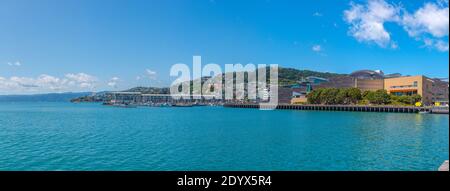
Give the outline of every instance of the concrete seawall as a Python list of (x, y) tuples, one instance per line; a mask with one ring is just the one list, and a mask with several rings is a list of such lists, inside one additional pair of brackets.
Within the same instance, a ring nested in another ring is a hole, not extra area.
[[(398, 106), (400, 107), (394, 106), (373, 106), (351, 105), (300, 105), (284, 104), (280, 104), (275, 108), (282, 110), (306, 110), (329, 111), (347, 111), (370, 112), (382, 112), (405, 113), (418, 113), (422, 111), (433, 113), (432, 108), (426, 107), (404, 107)], [(225, 104), (224, 107), (239, 108), (254, 108), (258, 109), (260, 104)], [(448, 109), (447, 111), (439, 110), (439, 113), (448, 114)]]

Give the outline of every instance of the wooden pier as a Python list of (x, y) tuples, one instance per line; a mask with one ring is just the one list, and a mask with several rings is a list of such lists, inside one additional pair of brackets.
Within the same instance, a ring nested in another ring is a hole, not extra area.
[[(275, 108), (281, 110), (303, 110), (326, 111), (344, 111), (367, 112), (381, 112), (404, 113), (409, 113), (428, 112), (432, 112), (431, 108), (425, 107), (413, 107), (391, 106), (376, 106), (354, 105), (302, 105), (284, 104), (280, 104)], [(224, 107), (239, 108), (254, 108), (258, 109), (260, 104), (225, 104)]]

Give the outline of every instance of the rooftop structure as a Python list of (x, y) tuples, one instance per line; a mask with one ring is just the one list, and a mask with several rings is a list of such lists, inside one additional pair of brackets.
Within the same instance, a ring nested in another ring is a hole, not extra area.
[(383, 79), (384, 77), (384, 73), (380, 70), (358, 70), (360, 71), (356, 71), (350, 74), (351, 77), (358, 79)]
[(394, 78), (403, 76), (399, 73), (392, 73), (394, 74), (390, 74), (384, 75), (384, 78)]
[(306, 80), (311, 83), (314, 84), (319, 84), (324, 82), (328, 82), (329, 81), (328, 79), (314, 76), (309, 76), (305, 78), (307, 79)]

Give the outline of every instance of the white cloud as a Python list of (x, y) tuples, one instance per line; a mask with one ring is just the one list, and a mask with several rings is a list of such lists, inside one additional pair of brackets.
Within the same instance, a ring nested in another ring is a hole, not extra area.
[(79, 87), (84, 88), (92, 88), (94, 87), (97, 80), (95, 77), (84, 73), (80, 73), (74, 74), (70, 73), (65, 75), (65, 76), (71, 84), (71, 81), (73, 85), (75, 83), (79, 84)]
[(109, 86), (115, 88), (117, 88), (117, 85), (120, 80), (120, 78), (116, 77), (112, 77), (114, 78), (111, 78), (107, 84)]
[(43, 74), (39, 76), (37, 80), (40, 83), (47, 83), (56, 84), (60, 82), (60, 79), (46, 74)]
[(39, 85), (37, 86), (43, 85), (41, 86), (47, 87), (52, 90), (57, 90), (62, 89), (66, 82), (66, 80), (60, 80), (59, 78), (44, 74), (42, 74), (37, 78), (36, 83)]
[(321, 45), (313, 45), (312, 48), (313, 51), (316, 52), (321, 52), (322, 50), (322, 49)]
[(423, 41), (424, 45), (423, 47), (425, 47), (435, 49), (442, 52), (446, 52), (449, 51), (449, 43), (443, 40), (437, 39), (427, 38), (423, 38), (425, 39), (418, 39)]
[(7, 65), (12, 66), (17, 66), (17, 67), (22, 65), (21, 62), (17, 61), (15, 62), (8, 62)]
[(438, 50), (442, 52), (448, 52), (449, 50), (449, 43), (442, 40), (437, 40), (433, 46)]
[(146, 74), (149, 79), (155, 80), (156, 78), (157, 73), (156, 72), (149, 69), (146, 69)]
[(398, 16), (399, 9), (394, 6), (387, 3), (383, 0), (369, 0), (368, 5), (362, 5), (351, 3), (351, 8), (344, 11), (344, 17), (345, 21), (351, 25), (349, 30), (349, 34), (361, 42), (374, 43), (382, 47), (387, 47), (391, 44), (391, 40), (390, 33), (385, 30), (384, 24), (385, 22), (396, 21), (399, 19)]
[(449, 50), (448, 46), (448, 41), (449, 40), (445, 41), (441, 38), (448, 37), (449, 33), (449, 12), (448, 1), (444, 2), (443, 1), (435, 3), (427, 3), (422, 7), (412, 14), (405, 11), (405, 13), (401, 23), (410, 36), (420, 41), (424, 42), (425, 47), (433, 48), (439, 51), (444, 52)]
[(96, 78), (87, 74), (81, 73), (76, 74), (66, 74), (64, 78), (60, 78), (45, 74), (42, 74), (34, 78), (30, 77), (26, 77), (12, 76), (8, 78), (0, 77), (0, 92), (15, 93), (40, 92), (68, 91), (80, 91), (90, 89), (90, 90), (95, 87)]
[(46, 74), (42, 74), (36, 78), (25, 77), (21, 77), (13, 76), (8, 79), (3, 77), (0, 78), (0, 90), (15, 91), (13, 90), (26, 91), (50, 90), (58, 90), (63, 89), (65, 81), (59, 80), (61, 79)]
[(83, 73), (76, 73), (78, 74), (69, 73), (64, 76), (70, 80), (72, 80), (78, 82), (92, 82), (96, 81), (96, 78), (90, 75)]
[(390, 47), (393, 49), (397, 49), (398, 48), (398, 44), (395, 42), (391, 42)]
[(431, 34), (434, 37), (440, 38), (441, 37), (448, 36), (449, 32), (449, 9), (447, 4), (447, 7), (443, 7), (433, 3), (426, 3), (423, 7), (419, 9), (413, 14), (405, 13), (403, 20), (403, 26), (410, 36), (415, 37), (419, 36), (425, 33)]
[(149, 75), (153, 75), (151, 76), (156, 75), (156, 72), (149, 69), (146, 69), (146, 73)]
[(322, 56), (326, 56), (328, 55), (324, 53), (324, 50), (322, 46), (318, 44), (314, 45), (313, 45), (311, 49), (313, 51), (317, 53), (318, 55)]
[(113, 81), (111, 81), (107, 83), (107, 85), (113, 87), (113, 88), (117, 88), (117, 82)]
[(323, 15), (323, 14), (319, 12), (315, 12), (313, 15), (313, 16), (318, 17), (322, 17)]
[(84, 88), (91, 88), (92, 86), (92, 84), (90, 83), (82, 82), (84, 83), (80, 83), (79, 86), (79, 87)]
[(10, 89), (14, 88), (17, 84), (9, 79), (5, 78), (0, 76), (0, 90), (3, 89), (7, 90)]
[(434, 3), (426, 3), (411, 14), (402, 7), (387, 3), (385, 0), (369, 0), (367, 4), (350, 4), (350, 9), (344, 11), (344, 20), (350, 24), (349, 34), (360, 42), (374, 43), (382, 47), (388, 47), (396, 49), (399, 45), (391, 39), (391, 35), (386, 29), (384, 25), (387, 22), (392, 22), (402, 26), (407, 33), (416, 40), (423, 41), (425, 47), (430, 47), (444, 52), (448, 50), (449, 18), (448, 0), (439, 0)]

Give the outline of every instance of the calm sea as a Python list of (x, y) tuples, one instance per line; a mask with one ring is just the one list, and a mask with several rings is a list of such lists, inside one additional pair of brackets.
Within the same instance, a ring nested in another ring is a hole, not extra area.
[(140, 108), (119, 108), (94, 104), (50, 103), (0, 103), (0, 170), (436, 170), (449, 156), (449, 115), (385, 113), (336, 112), (314, 111), (291, 111), (287, 110), (267, 111), (248, 109), (213, 107), (167, 108), (144, 107)]

